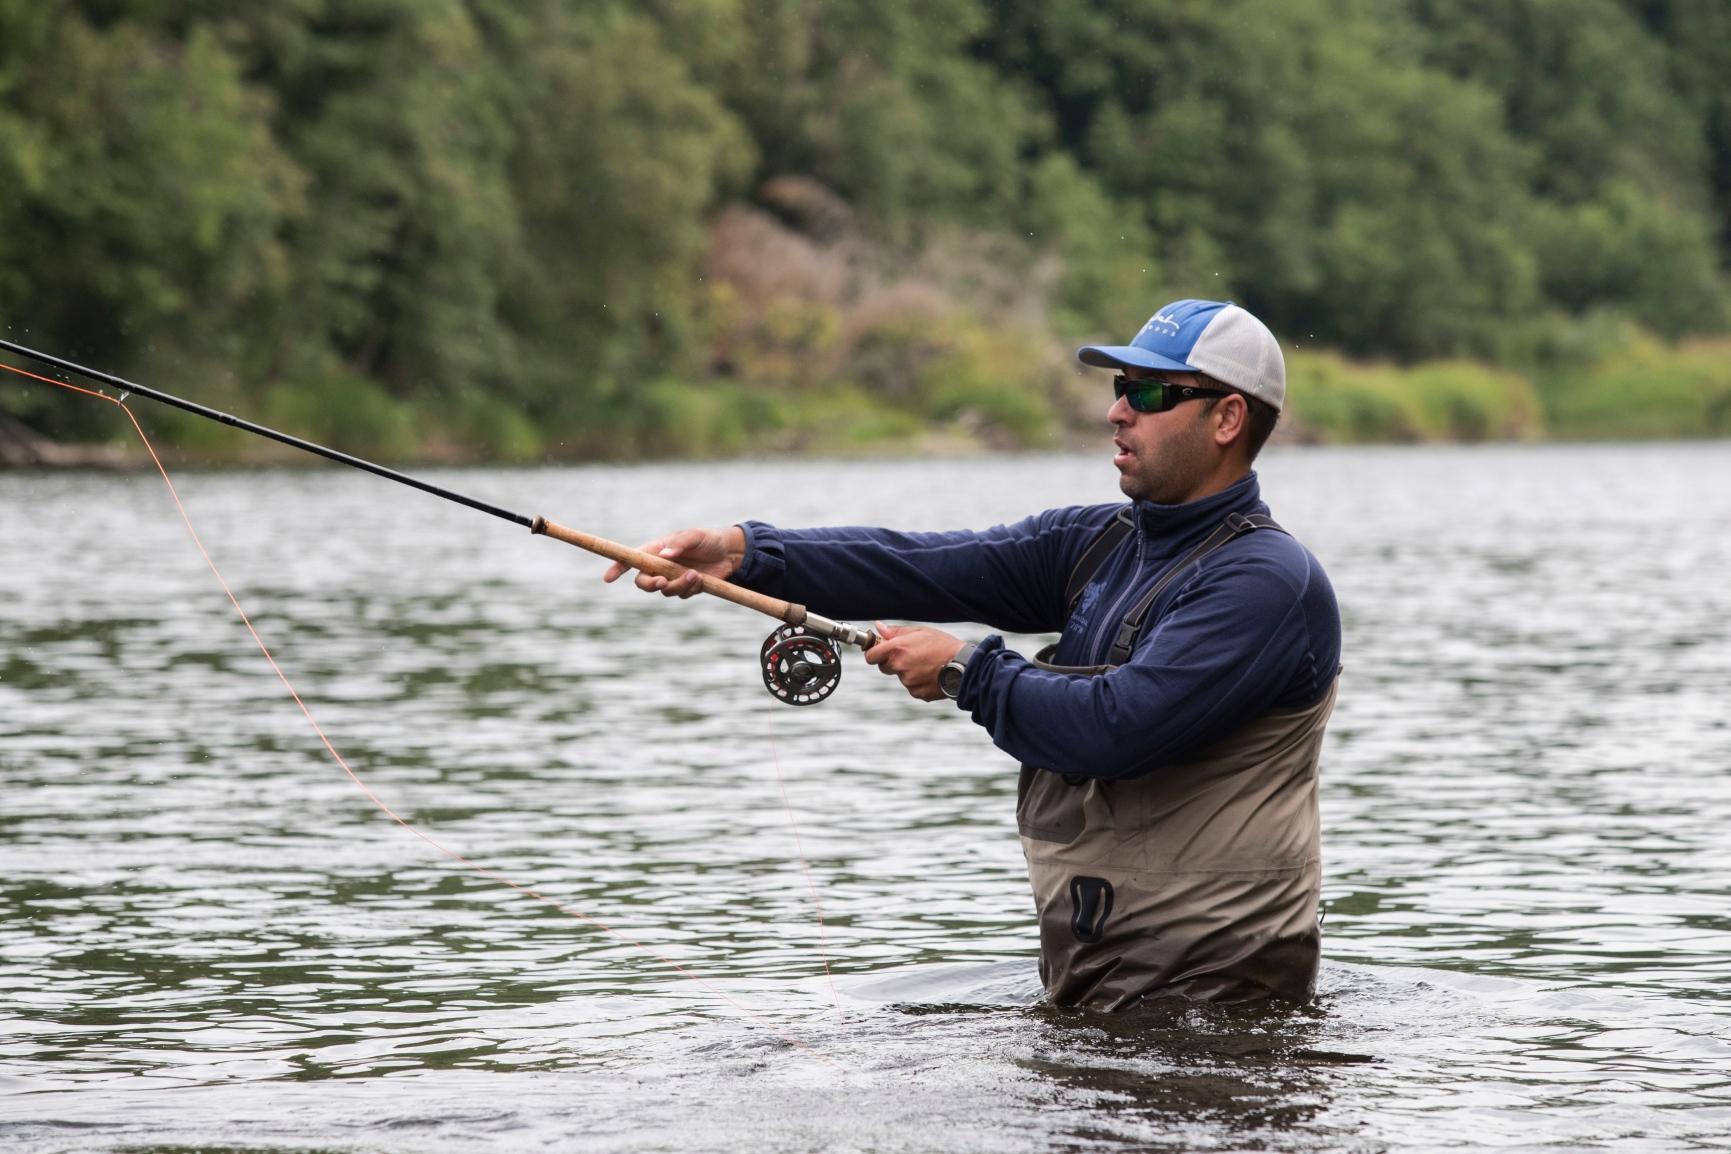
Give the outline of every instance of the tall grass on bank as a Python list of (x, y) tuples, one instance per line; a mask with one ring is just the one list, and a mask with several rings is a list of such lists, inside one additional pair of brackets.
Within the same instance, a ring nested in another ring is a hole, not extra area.
[[(531, 463), (543, 460), (549, 447), (540, 429), (507, 400), (472, 392), (451, 399), (394, 397), (378, 383), (361, 376), (341, 372), (276, 384), (266, 391), (258, 412), (242, 414), (262, 424), (354, 454), (387, 461)], [(161, 431), (160, 440), (186, 456), (205, 463), (228, 464), (304, 460), (297, 451), (232, 430), (220, 424), (169, 408), (152, 408), (151, 419)], [(116, 441), (130, 453), (131, 441)]]
[(1731, 339), (1696, 340), (1672, 347), (1649, 337), (1636, 336), (1587, 364), (1549, 370), (1539, 376), (1539, 392), (1543, 400), (1549, 434), (1557, 439), (1610, 440), (1731, 437)]
[(1532, 440), (1542, 435), (1544, 424), (1539, 395), (1526, 376), (1470, 361), (1443, 361), (1408, 367), (1350, 361), (1327, 353), (1295, 353), (1288, 357), (1288, 400), (1286, 419), (1300, 440), (1352, 443), (1377, 442)]
[[(558, 460), (709, 459), (747, 455), (864, 455), (1053, 448), (1101, 428), (1109, 397), (1104, 373), (1055, 369), (1069, 345), (1041, 348), (1022, 333), (1000, 333), (954, 318), (904, 316), (869, 335), (875, 359), (854, 366), (842, 361), (835, 377), (799, 385), (721, 377), (653, 380), (619, 396), (572, 428), (539, 427), (504, 399), (473, 395), (435, 404), (394, 398), (373, 382), (346, 376), (273, 388), (257, 418), (278, 428), (358, 454), (389, 461), (528, 463)], [(1280, 437), (1307, 443), (1390, 443), (1731, 437), (1731, 340), (1701, 341), (1675, 346), (1645, 339), (1619, 345), (1617, 356), (1528, 375), (1464, 360), (1405, 366), (1353, 361), (1331, 353), (1299, 351), (1288, 356), (1288, 402)], [(214, 464), (299, 459), (289, 450), (171, 410), (156, 410), (150, 419), (185, 457)]]

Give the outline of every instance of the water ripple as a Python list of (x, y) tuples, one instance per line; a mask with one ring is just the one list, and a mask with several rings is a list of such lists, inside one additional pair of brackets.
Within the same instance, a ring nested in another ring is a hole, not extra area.
[[(391, 824), (332, 765), (236, 622), (150, 477), (0, 474), (0, 1137), (16, 1150), (232, 1145), (461, 1152), (563, 1144), (599, 1150), (1401, 1149), (1483, 1143), (1531, 1150), (1712, 1148), (1731, 1125), (1731, 846), (1731, 533), (1731, 451), (1704, 447), (1274, 451), (1262, 471), (1277, 514), (1325, 560), (1347, 620), (1345, 685), (1324, 758), (1328, 959), (1314, 1006), (1252, 1015), (1196, 1010), (1108, 1019), (1038, 1005), (1030, 905), (1012, 818), (1015, 768), (958, 715), (912, 703), (851, 655), (834, 702), (788, 711), (763, 695), (753, 663), (767, 621), (717, 602), (664, 603), (596, 583), (600, 562), (363, 478), (328, 472), (188, 475), (181, 487), (212, 552), (340, 750), (392, 806), (442, 843), (632, 938), (642, 949), (465, 872)], [(883, 522), (921, 528), (1006, 520), (1046, 504), (1113, 499), (1110, 472), (1090, 458), (813, 463), (451, 473), (442, 480), (632, 542), (682, 521)], [(1640, 477), (1641, 500), (1610, 499), (1610, 476)]]

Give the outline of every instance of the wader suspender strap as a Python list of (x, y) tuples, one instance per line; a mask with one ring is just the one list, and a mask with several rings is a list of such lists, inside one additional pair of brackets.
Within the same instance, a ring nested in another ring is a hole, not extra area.
[(1129, 532), (1133, 524), (1133, 505), (1125, 505), (1093, 541), (1072, 570), (1066, 589), (1066, 603), (1070, 614), (1074, 612), (1086, 587), (1100, 566)]
[(1245, 515), (1234, 512), (1229, 514), (1213, 533), (1177, 563), (1171, 566), (1125, 617), (1114, 640), (1107, 662), (1111, 666), (1122, 665), (1129, 661), (1136, 641), (1148, 613), (1158, 596), (1175, 581), (1208, 555), (1244, 533), (1265, 528), (1285, 532), (1272, 518), (1259, 514)]

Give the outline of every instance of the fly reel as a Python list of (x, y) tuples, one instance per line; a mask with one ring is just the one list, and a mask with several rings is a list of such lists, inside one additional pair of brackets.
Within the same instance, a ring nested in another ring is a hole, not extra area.
[(833, 693), (840, 681), (841, 665), (839, 651), (834, 642), (807, 632), (804, 626), (783, 625), (770, 634), (761, 646), (760, 659), (764, 684), (770, 693), (785, 704), (803, 706), (819, 703)]

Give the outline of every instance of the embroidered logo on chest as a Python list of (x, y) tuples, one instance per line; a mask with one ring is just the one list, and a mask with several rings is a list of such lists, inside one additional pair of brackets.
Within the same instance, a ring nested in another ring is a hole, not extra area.
[(1066, 632), (1079, 633), (1085, 630), (1089, 622), (1092, 610), (1097, 604), (1103, 591), (1103, 585), (1099, 582), (1091, 582), (1084, 589), (1066, 627)]

